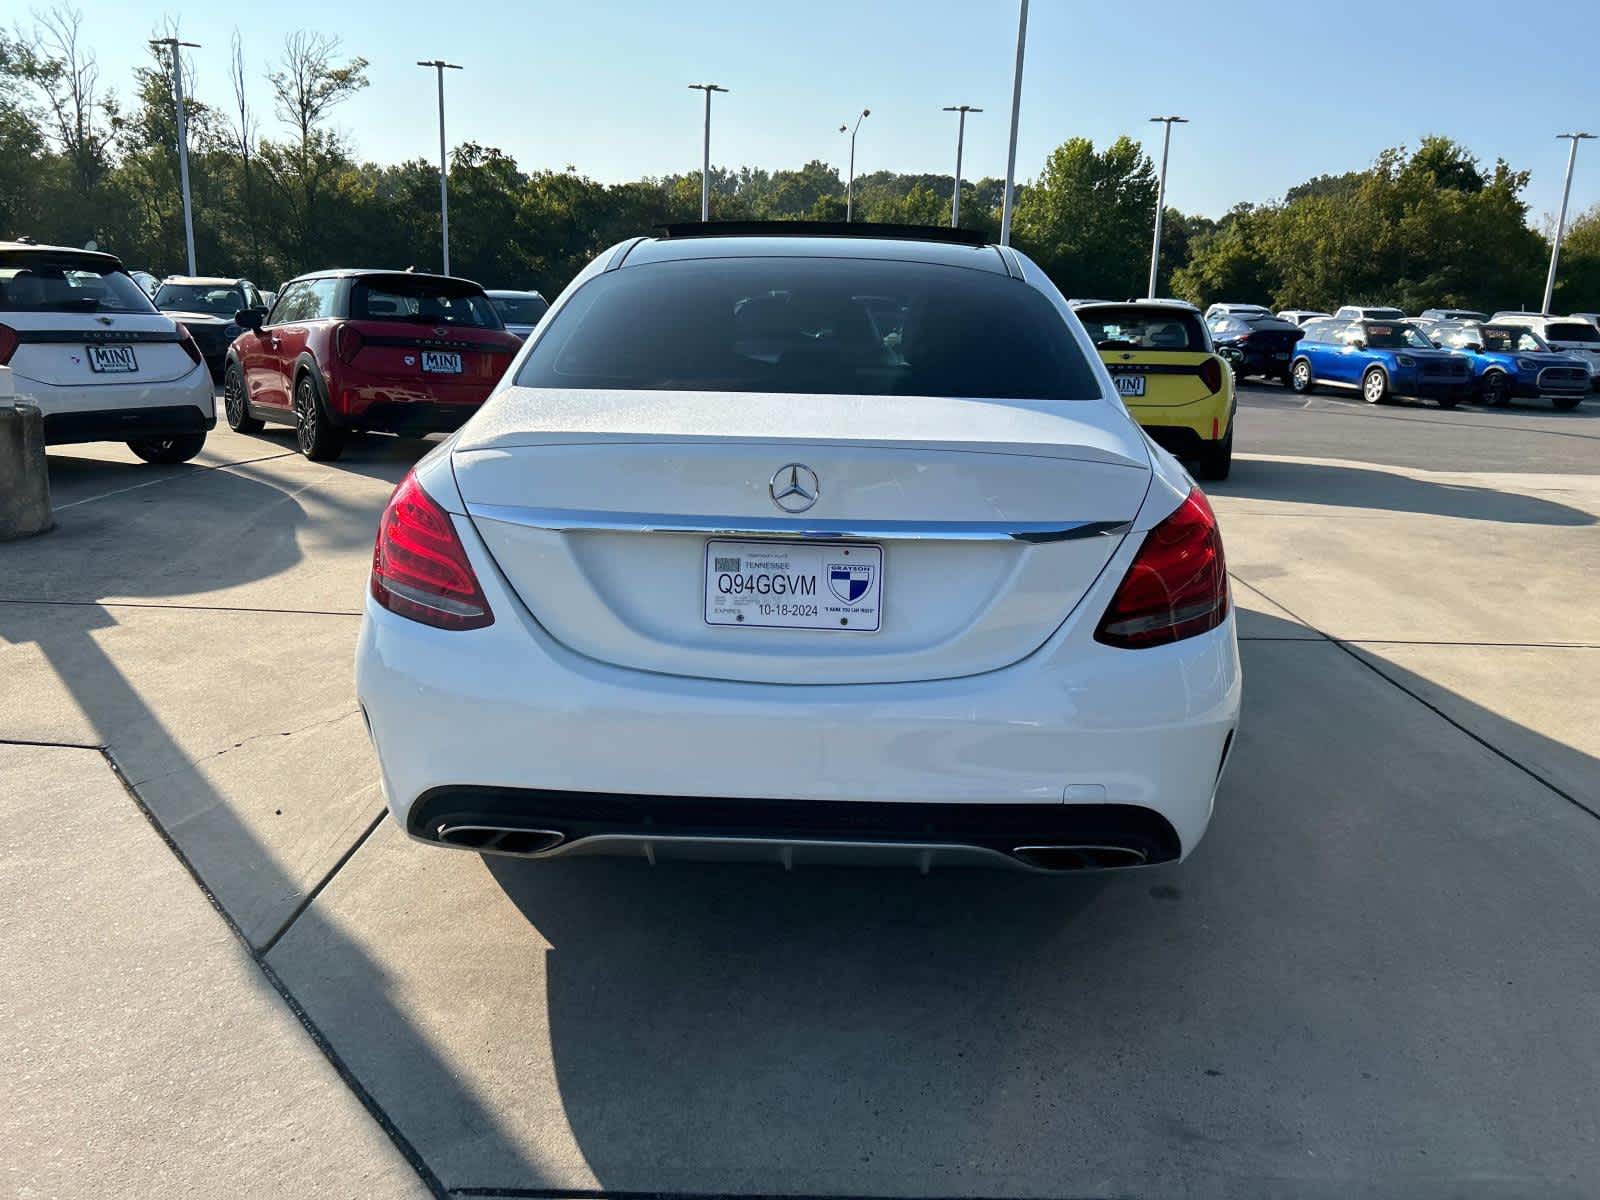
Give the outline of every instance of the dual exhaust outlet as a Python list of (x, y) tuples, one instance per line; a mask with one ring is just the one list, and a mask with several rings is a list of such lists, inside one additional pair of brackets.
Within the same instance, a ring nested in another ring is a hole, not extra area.
[[(483, 853), (535, 858), (546, 856), (570, 840), (564, 832), (550, 829), (442, 823), (431, 831), (434, 840), (443, 845)], [(1016, 846), (1007, 851), (996, 849), (992, 852), (1034, 870), (1056, 874), (1090, 870), (1101, 870), (1142, 866), (1149, 860), (1145, 851), (1126, 846), (1082, 844), (1037, 844)]]

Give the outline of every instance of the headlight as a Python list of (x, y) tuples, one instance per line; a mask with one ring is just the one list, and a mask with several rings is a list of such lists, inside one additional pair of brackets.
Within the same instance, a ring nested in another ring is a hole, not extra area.
[(1540, 365), (1537, 361), (1520, 357), (1515, 360), (1516, 367), (1521, 371), (1536, 372), (1540, 369)]
[(1406, 355), (1399, 355), (1396, 360), (1398, 366), (1410, 368), (1416, 366), (1416, 361), (1413, 357)]

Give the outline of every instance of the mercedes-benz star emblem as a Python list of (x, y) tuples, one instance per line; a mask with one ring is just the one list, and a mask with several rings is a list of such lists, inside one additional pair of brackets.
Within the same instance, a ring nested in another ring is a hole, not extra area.
[(780, 467), (774, 474), (769, 484), (769, 491), (774, 502), (779, 508), (788, 513), (798, 513), (806, 511), (814, 505), (820, 493), (817, 474), (804, 464), (792, 463)]

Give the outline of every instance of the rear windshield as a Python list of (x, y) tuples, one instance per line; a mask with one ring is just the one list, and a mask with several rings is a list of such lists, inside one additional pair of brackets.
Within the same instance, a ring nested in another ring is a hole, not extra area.
[(1572, 341), (1588, 343), (1600, 343), (1600, 328), (1585, 322), (1553, 322), (1544, 327), (1546, 339), (1558, 341)]
[(503, 327), (502, 321), (482, 289), (469, 282), (400, 275), (367, 277), (357, 279), (351, 290), (350, 313), (352, 319), (405, 322), (460, 327), (499, 329)]
[[(1146, 308), (1135, 306), (1099, 306), (1089, 309), (1079, 309), (1077, 313), (1097, 347), (1104, 350), (1123, 349), (1205, 352), (1206, 344), (1198, 315), (1185, 310)], [(1230, 320), (1242, 320), (1236, 316), (1230, 316)]]
[(1060, 312), (1040, 293), (1005, 276), (964, 268), (902, 261), (773, 257), (684, 261), (628, 267), (594, 277), (551, 317), (516, 378), (520, 386), (1074, 400), (1099, 397), (1097, 378)]
[(243, 289), (224, 285), (162, 284), (155, 296), (156, 307), (168, 311), (183, 311), (230, 317), (246, 306)]
[(490, 297), (491, 304), (507, 324), (536, 325), (550, 306), (542, 297)]
[(65, 256), (52, 256), (23, 252), (0, 252), (0, 311), (22, 312), (29, 311), (150, 313), (156, 311), (146, 293), (121, 269), (106, 266), (97, 261)]

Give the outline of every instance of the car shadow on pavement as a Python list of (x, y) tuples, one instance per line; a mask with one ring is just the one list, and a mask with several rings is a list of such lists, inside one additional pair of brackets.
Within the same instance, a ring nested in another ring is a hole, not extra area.
[[(1530, 888), (1541, 908), (1590, 869), (1582, 848), (1600, 849), (1600, 825), (1543, 786), (1477, 765), (1493, 782), (1458, 790), (1446, 774), (1474, 748), (1331, 643), (1281, 640), (1247, 646), (1246, 714), (1211, 832), (1190, 862), (1132, 872), (1051, 878), (983, 872), (866, 871), (579, 860), (532, 863), (486, 855), (484, 867), (545, 943), (549, 1043), (565, 1118), (604, 1193), (785, 1193), (861, 1195), (1257, 1194), (1260, 1178), (1293, 1195), (1342, 1177), (1360, 1192), (1399, 1178), (1380, 1130), (1392, 1120), (1425, 1147), (1490, 1140), (1483, 1177), (1517, 1180), (1546, 1169), (1562, 1180), (1574, 1163), (1519, 1158), (1515, 1131), (1483, 1132), (1545, 1091), (1530, 1078), (1560, 1047), (1506, 1073), (1529, 1035), (1501, 992), (1503, 973), (1521, 983), (1565, 970), (1524, 936)], [(1521, 757), (1559, 754), (1600, 792), (1597, 760), (1455, 696), (1456, 716)], [(461, 1060), (508, 1063), (544, 1048), (508, 1028), (456, 1046)], [(1418, 1119), (1416, 1098), (1455, 1084), (1462, 1068), (1471, 1079), (1460, 1125)], [(1551, 916), (1540, 934), (1566, 954), (1597, 932), (1592, 912), (1567, 910)], [(1564, 1120), (1580, 1068), (1565, 1069), (1530, 1118)], [(1552, 993), (1532, 1022), (1562, 1036), (1588, 1021)], [(1354, 703), (1347, 735), (1363, 752), (1344, 767), (1323, 711)], [(515, 1091), (517, 1068), (481, 1066), (502, 1090)], [(1402, 689), (1427, 683), (1390, 663), (1383, 673)], [(476, 1181), (485, 1195), (525, 1182), (496, 1175)], [(1446, 1156), (1427, 1178), (1470, 1177)], [(1575, 993), (1584, 994), (1600, 967), (1591, 955)], [(1567, 838), (1580, 848), (1558, 864), (1548, 859)], [(1263, 616), (1284, 638), (1304, 628)], [(1407, 779), (1394, 771), (1415, 756), (1421, 766)], [(1341, 1140), (1339, 1164), (1316, 1157)]]
[(1600, 522), (1593, 514), (1552, 500), (1490, 488), (1417, 479), (1404, 474), (1362, 467), (1246, 458), (1238, 460), (1228, 481), (1204, 485), (1207, 492), (1221, 496), (1391, 511), (1503, 523), (1557, 526), (1589, 526)]

